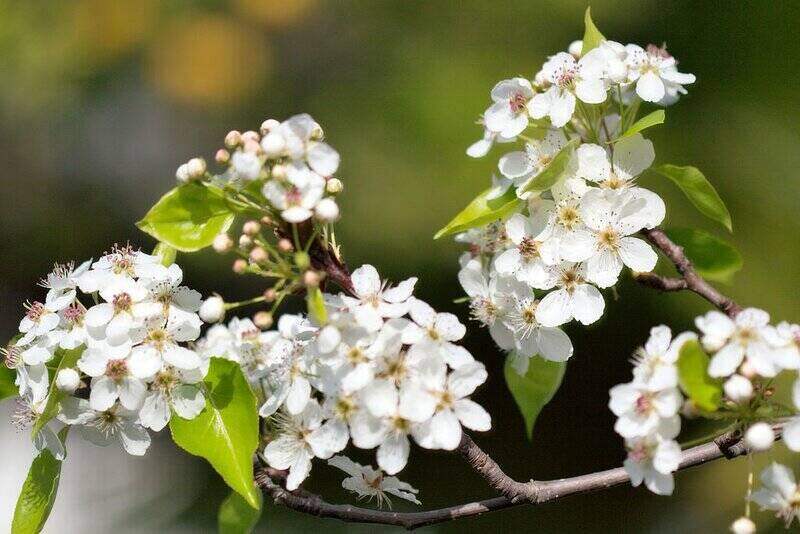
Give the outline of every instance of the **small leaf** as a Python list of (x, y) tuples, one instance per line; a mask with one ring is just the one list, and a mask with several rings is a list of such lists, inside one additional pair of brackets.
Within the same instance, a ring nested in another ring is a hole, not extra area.
[(60, 403), (67, 395), (57, 387), (55, 378), (61, 369), (71, 368), (75, 368), (86, 346), (82, 345), (74, 349), (69, 350), (60, 348), (56, 350), (54, 359), (58, 362), (50, 377), (50, 386), (46, 404), (42, 412), (33, 424), (32, 431), (32, 436), (36, 436), (41, 429), (51, 420), (57, 415), (60, 409)]
[[(11, 534), (38, 534), (42, 529), (53, 507), (56, 497), (60, 479), (62, 462), (58, 460), (47, 450), (43, 450), (33, 461), (17, 501), (12, 522)], [(66, 437), (66, 428), (58, 436), (64, 441)]]
[(258, 416), (255, 397), (239, 366), (234, 362), (219, 358), (212, 358), (205, 381), (206, 408), (194, 419), (188, 421), (174, 414), (169, 424), (174, 442), (191, 454), (205, 458), (232, 489), (239, 493), (252, 508), (259, 509), (259, 496), (253, 478), (253, 457), (259, 442)]
[(261, 516), (263, 503), (261, 493), (257, 493), (259, 506), (256, 510), (250, 506), (237, 492), (232, 492), (223, 502), (219, 509), (218, 518), (218, 534), (250, 534), (257, 524)]
[(640, 119), (630, 127), (620, 136), (609, 143), (615, 143), (625, 138), (630, 137), (646, 129), (656, 125), (663, 124), (665, 120), (665, 114), (664, 110), (657, 110)]
[(0, 401), (9, 398), (18, 397), (18, 389), (15, 384), (16, 374), (14, 370), (10, 369), (0, 362)]
[(160, 241), (154, 249), (153, 255), (161, 257), (161, 264), (166, 267), (168, 267), (174, 263), (177, 255), (177, 250), (171, 246)]
[(434, 239), (453, 234), (463, 232), (471, 228), (482, 226), (504, 218), (523, 205), (523, 201), (518, 198), (513, 186), (501, 196), (493, 199), (486, 199), (492, 189), (485, 190), (444, 227), (437, 232)]
[(690, 339), (685, 342), (680, 349), (677, 363), (680, 386), (688, 397), (701, 409), (707, 411), (715, 411), (719, 408), (722, 397), (722, 389), (721, 382), (712, 378), (708, 374), (709, 357), (704, 351), (696, 339)]
[(308, 314), (315, 320), (318, 325), (322, 326), (326, 324), (328, 320), (323, 296), (321, 291), (317, 286), (308, 290), (306, 299)]
[(591, 17), (590, 7), (587, 7), (584, 18), (585, 26), (585, 30), (583, 38), (583, 43), (581, 52), (581, 56), (583, 56), (594, 48), (598, 47), (605, 38), (595, 25)]
[(701, 230), (685, 228), (673, 228), (665, 231), (668, 237), (677, 244), (683, 247), (686, 255), (691, 261), (698, 274), (710, 280), (729, 283), (735, 273), (743, 267), (743, 260), (741, 255), (733, 245), (713, 235)]
[(665, 164), (653, 168), (654, 171), (670, 179), (680, 188), (690, 201), (702, 214), (726, 227), (729, 231), (733, 232), (730, 213), (715, 189), (702, 173), (697, 168), (689, 166), (680, 166)]
[(207, 187), (193, 182), (177, 187), (164, 195), (137, 224), (139, 228), (159, 240), (183, 252), (192, 252), (211, 245), (215, 236), (227, 230), (236, 216), (226, 201), (224, 191), (212, 186)]
[(570, 141), (557, 153), (546, 167), (522, 188), (522, 192), (539, 191), (543, 191), (550, 188), (562, 178), (568, 169), (570, 162), (576, 148), (581, 141), (577, 138)]
[(526, 374), (522, 377), (513, 366), (512, 362), (514, 357), (513, 353), (507, 357), (504, 369), (506, 382), (524, 418), (528, 438), (532, 439), (534, 425), (539, 414), (543, 408), (553, 397), (560, 386), (566, 369), (566, 362), (555, 362), (546, 360), (538, 356), (531, 356)]

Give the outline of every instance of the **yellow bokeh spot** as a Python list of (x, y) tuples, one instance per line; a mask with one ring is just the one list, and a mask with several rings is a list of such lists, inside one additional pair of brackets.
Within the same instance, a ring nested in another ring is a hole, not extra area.
[(171, 98), (190, 105), (222, 105), (251, 94), (261, 87), (271, 72), (273, 63), (270, 45), (262, 34), (237, 21), (227, 19), (217, 14), (210, 14), (178, 19), (163, 29), (150, 50), (147, 75), (158, 90)]
[(148, 36), (156, 18), (158, 6), (154, 0), (139, 0), (132, 2), (125, 0), (81, 0), (72, 4), (69, 26), (72, 30), (75, 45), (82, 58), (90, 63), (99, 63), (112, 60), (131, 50)]
[(249, 20), (269, 28), (284, 28), (292, 25), (303, 19), (317, 3), (316, 0), (234, 0), (234, 6), (241, 14), (244, 19)]

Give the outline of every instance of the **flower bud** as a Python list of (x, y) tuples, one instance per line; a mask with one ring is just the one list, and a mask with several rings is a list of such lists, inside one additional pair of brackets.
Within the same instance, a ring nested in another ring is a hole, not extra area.
[(259, 222), (254, 220), (246, 221), (243, 226), (243, 230), (244, 234), (252, 237), (256, 235), (260, 232), (261, 228)]
[(283, 238), (278, 241), (277, 246), (278, 250), (285, 253), (291, 252), (294, 248), (290, 240), (286, 239), (287, 238)]
[(751, 380), (758, 376), (757, 372), (749, 362), (746, 359), (742, 364), (739, 369), (739, 374)]
[(583, 44), (583, 40), (576, 40), (571, 42), (568, 48), (568, 52), (577, 59), (580, 58), (582, 50)]
[(247, 250), (251, 248), (253, 246), (253, 242), (252, 238), (247, 235), (241, 235), (239, 238), (239, 244), (240, 248)]
[(261, 146), (268, 158), (276, 158), (281, 156), (286, 146), (285, 138), (279, 132), (270, 132), (261, 140)]
[(56, 377), (56, 386), (60, 391), (71, 395), (80, 386), (80, 377), (77, 371), (71, 368), (66, 368), (59, 371)]
[(206, 161), (202, 158), (192, 158), (186, 163), (188, 170), (189, 174), (191, 178), (198, 178), (204, 175), (207, 169)]
[(242, 142), (242, 138), (241, 133), (235, 130), (231, 130), (225, 137), (224, 143), (230, 150), (236, 147)]
[(255, 141), (251, 140), (244, 141), (243, 148), (244, 152), (253, 154), (257, 154), (261, 151), (261, 147), (259, 143)]
[(219, 253), (224, 253), (230, 251), (234, 244), (233, 241), (227, 233), (221, 233), (216, 236), (212, 242), (212, 246), (215, 251)]
[(311, 288), (318, 287), (323, 277), (321, 274), (313, 270), (307, 270), (303, 275), (303, 282), (305, 286)]
[(730, 527), (730, 531), (734, 534), (756, 534), (756, 526), (754, 522), (747, 517), (742, 516), (733, 522)]
[(280, 126), (280, 122), (274, 119), (268, 119), (263, 121), (260, 128), (261, 134), (265, 136), (268, 133), (273, 130), (274, 130)]
[(260, 140), (260, 135), (256, 132), (251, 130), (243, 133), (241, 137), (243, 142), (246, 143), (251, 141), (258, 143)]
[(299, 251), (294, 254), (294, 261), (297, 267), (301, 270), (307, 269), (310, 265), (310, 257), (305, 251)]
[(273, 322), (273, 318), (271, 313), (265, 311), (261, 311), (256, 313), (253, 317), (253, 321), (255, 325), (262, 329), (266, 329), (272, 326)]
[(745, 443), (747, 447), (756, 452), (765, 451), (771, 448), (775, 438), (773, 430), (771, 426), (764, 422), (758, 422), (749, 427), (745, 434)]
[(263, 295), (265, 302), (270, 303), (275, 301), (277, 297), (277, 292), (274, 288), (270, 288), (266, 290), (265, 290), (263, 294)]
[(218, 149), (215, 155), (215, 161), (219, 164), (225, 164), (229, 162), (230, 158), (230, 153), (225, 149)]
[(258, 246), (253, 248), (249, 256), (250, 260), (254, 263), (265, 263), (269, 257), (267, 251), (263, 248)]
[(271, 218), (271, 217), (264, 215), (260, 220), (260, 222), (264, 225), (269, 226), (273, 226), (274, 222)]
[(331, 198), (325, 198), (320, 200), (315, 208), (316, 217), (323, 222), (333, 222), (339, 217), (339, 209), (337, 203)]
[(189, 169), (188, 164), (184, 163), (178, 167), (176, 173), (176, 177), (178, 181), (182, 183), (188, 183), (191, 179), (191, 175)]
[(199, 315), (202, 320), (207, 323), (215, 323), (221, 321), (225, 315), (225, 304), (223, 299), (218, 296), (211, 296), (202, 303), (199, 310)]
[(753, 386), (750, 380), (738, 374), (734, 374), (724, 383), (724, 391), (726, 396), (731, 400), (738, 403), (748, 400), (753, 396)]
[(339, 179), (335, 178), (329, 178), (326, 183), (326, 191), (330, 194), (334, 195), (340, 193), (343, 189), (343, 184)]
[(240, 258), (235, 260), (232, 267), (234, 272), (238, 274), (244, 273), (247, 269), (248, 265), (246, 260)]
[(286, 167), (285, 165), (280, 164), (274, 166), (271, 171), (272, 177), (276, 179), (281, 180), (285, 179), (287, 174)]

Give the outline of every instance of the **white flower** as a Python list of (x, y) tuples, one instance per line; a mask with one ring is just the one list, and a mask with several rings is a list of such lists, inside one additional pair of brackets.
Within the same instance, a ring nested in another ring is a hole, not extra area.
[(746, 432), (744, 438), (745, 444), (752, 450), (758, 452), (769, 450), (773, 445), (775, 438), (773, 430), (771, 426), (764, 422), (757, 422), (749, 427)]
[(515, 141), (516, 136), (508, 138), (503, 136), (499, 132), (494, 132), (485, 127), (482, 139), (478, 140), (467, 148), (466, 153), (469, 157), (478, 158), (485, 156), (489, 151), (495, 142), (502, 143), (507, 143)]
[(534, 95), (530, 82), (522, 78), (514, 78), (498, 82), (491, 92), (491, 97), (494, 103), (484, 112), (484, 122), (487, 130), (497, 133), (506, 138), (513, 138), (523, 132), (528, 125), (528, 103)]
[(142, 283), (148, 292), (145, 302), (134, 305), (134, 314), (139, 317), (148, 318), (157, 315), (161, 315), (176, 324), (183, 324), (185, 328), (196, 331), (195, 338), (199, 336), (202, 323), (198, 317), (198, 313), (202, 300), (201, 294), (197, 291), (181, 285), (183, 274), (178, 264), (172, 264), (166, 269), (165, 276), (147, 280)]
[[(565, 361), (570, 358), (573, 352), (573, 346), (568, 336), (558, 328), (542, 326), (536, 319), (536, 313), (539, 303), (533, 296), (531, 290), (515, 294), (515, 300), (514, 309), (508, 313), (504, 321), (507, 326), (513, 333), (515, 340), (515, 347), (520, 356), (529, 358), (539, 354), (542, 358), (552, 361)], [(518, 362), (517, 371), (524, 375), (527, 370), (527, 361), (520, 358)]]
[(334, 222), (339, 216), (339, 208), (335, 200), (329, 197), (327, 197), (319, 201), (315, 208), (315, 214), (316, 218), (324, 222)]
[(581, 216), (587, 229), (574, 232), (570, 241), (561, 244), (561, 253), (566, 261), (586, 261), (587, 279), (602, 288), (609, 287), (616, 283), (623, 264), (637, 272), (649, 272), (656, 266), (657, 255), (649, 245), (641, 239), (630, 236), (645, 227), (645, 220), (641, 211), (646, 209), (646, 202), (628, 193), (609, 190), (593, 189), (585, 194), (581, 202)]
[(134, 313), (136, 304), (144, 300), (148, 295), (147, 289), (141, 283), (126, 277), (120, 277), (112, 280), (100, 290), (100, 295), (106, 302), (100, 303), (88, 309), (84, 317), (85, 323), (94, 337), (106, 339), (110, 344), (119, 345), (129, 340), (131, 331), (141, 326), (143, 320)]
[(414, 322), (408, 325), (402, 335), (403, 343), (412, 345), (408, 352), (411, 359), (422, 360), (427, 354), (437, 357), (455, 369), (463, 364), (472, 362), (473, 358), (466, 349), (453, 343), (463, 338), (467, 328), (452, 313), (438, 313), (428, 304), (413, 297), (409, 300), (410, 306), (409, 314)]
[(542, 68), (542, 78), (553, 85), (543, 93), (536, 94), (528, 106), (531, 117), (537, 119), (548, 116), (555, 127), (561, 128), (572, 118), (577, 98), (586, 103), (597, 104), (606, 101), (605, 60), (604, 53), (595, 48), (577, 61), (572, 55), (562, 52), (550, 57)]
[(153, 255), (149, 255), (128, 245), (124, 246), (115, 245), (109, 253), (103, 256), (93, 263), (91, 269), (75, 277), (80, 290), (85, 293), (93, 293), (102, 289), (108, 285), (125, 279), (140, 278), (158, 278), (166, 275), (166, 269), (161, 263), (161, 257)]
[(629, 80), (636, 83), (636, 92), (642, 100), (655, 103), (661, 102), (668, 96), (670, 97), (666, 103), (670, 103), (677, 99), (677, 93), (686, 93), (682, 86), (686, 84), (694, 83), (696, 78), (693, 74), (686, 74), (678, 72), (676, 66), (677, 62), (664, 48), (660, 48), (654, 45), (649, 45), (646, 51), (637, 45), (630, 44), (626, 46), (627, 56), (626, 60), (629, 68)]
[(328, 460), (328, 464), (341, 470), (350, 475), (342, 481), (342, 487), (357, 494), (359, 498), (375, 499), (380, 508), (385, 500), (391, 508), (391, 503), (386, 494), (391, 494), (419, 505), (422, 503), (415, 497), (418, 491), (409, 484), (401, 481), (397, 478), (392, 476), (385, 476), (381, 470), (375, 469), (370, 466), (363, 466), (344, 456), (338, 455)]
[(60, 339), (59, 344), (60, 348), (71, 350), (87, 342), (89, 335), (84, 319), (86, 311), (82, 304), (77, 302), (59, 311), (61, 322), (60, 327), (63, 334)]
[(59, 420), (69, 425), (78, 425), (81, 435), (90, 442), (100, 446), (106, 446), (116, 440), (128, 454), (139, 456), (144, 455), (149, 447), (151, 440), (147, 430), (138, 423), (138, 416), (136, 412), (128, 410), (117, 403), (105, 411), (98, 411), (91, 408), (87, 400), (69, 397), (61, 401), (62, 412), (58, 416)]
[(404, 281), (392, 288), (387, 288), (381, 281), (377, 270), (371, 265), (364, 265), (353, 271), (351, 277), (354, 289), (355, 297), (340, 295), (344, 304), (354, 316), (357, 323), (361, 326), (372, 332), (379, 330), (383, 324), (383, 319), (400, 317), (408, 312), (408, 301), (412, 294), (417, 278), (413, 277)]
[(239, 180), (250, 181), (258, 179), (261, 174), (263, 163), (259, 156), (251, 152), (247, 151), (237, 150), (231, 157), (230, 163), (234, 180)]
[(626, 440), (626, 446), (628, 454), (623, 466), (631, 478), (631, 482), (634, 487), (638, 486), (643, 482), (650, 491), (659, 495), (671, 495), (674, 489), (674, 482), (672, 473), (678, 469), (681, 459), (681, 450), (679, 444), (672, 439), (679, 433), (680, 421), (678, 416), (662, 421), (657, 431), (644, 436)]
[(777, 516), (785, 521), (787, 529), (796, 518), (800, 523), (800, 489), (795, 481), (794, 473), (786, 466), (774, 462), (760, 473), (760, 478), (763, 486), (752, 494), (751, 500), (759, 504), (762, 510), (774, 510)]
[(536, 310), (536, 320), (542, 325), (548, 327), (555, 327), (568, 322), (574, 318), (585, 325), (592, 324), (602, 316), (604, 309), (604, 300), (602, 295), (596, 287), (586, 282), (586, 266), (564, 261), (553, 270), (554, 285), (559, 289), (547, 293), (541, 300)]
[(37, 301), (26, 306), (26, 313), (20, 322), (19, 327), (20, 333), (24, 334), (17, 343), (20, 345), (26, 345), (33, 341), (36, 337), (44, 335), (58, 327), (60, 320), (59, 315), (42, 303)]
[(142, 425), (157, 432), (163, 429), (169, 421), (173, 412), (184, 419), (191, 420), (198, 416), (205, 407), (205, 397), (203, 392), (196, 384), (202, 380), (204, 374), (199, 369), (187, 371), (168, 366), (164, 366), (154, 377), (140, 411), (140, 419)]
[(772, 355), (776, 365), (782, 369), (796, 369), (800, 368), (800, 325), (782, 322), (774, 327), (769, 325), (761, 332), (765, 339), (773, 349)]
[(50, 310), (55, 311), (61, 310), (73, 304), (77, 294), (77, 280), (82, 274), (88, 270), (91, 265), (92, 260), (88, 260), (75, 268), (73, 263), (69, 263), (62, 265), (56, 264), (52, 272), (48, 274), (46, 278), (40, 281), (39, 285), (48, 289), (45, 303)]
[(625, 438), (643, 437), (655, 431), (658, 427), (662, 420), (675, 416), (678, 412), (682, 403), (682, 396), (676, 386), (653, 390), (646, 385), (635, 382), (620, 384), (610, 389), (609, 409), (618, 417), (614, 427), (615, 431)]
[(104, 411), (110, 409), (118, 400), (127, 410), (138, 410), (141, 406), (144, 399), (147, 387), (141, 377), (137, 377), (132, 371), (130, 363), (131, 347), (130, 343), (118, 345), (111, 345), (105, 342), (97, 342), (85, 350), (78, 361), (78, 368), (92, 378), (89, 402), (92, 409), (98, 411)]
[[(796, 452), (800, 452), (800, 416), (796, 416), (789, 419), (783, 429), (782, 434), (783, 439), (787, 447), (791, 450)], [(796, 379), (793, 385), (792, 394), (793, 403), (796, 408), (800, 407), (800, 379)]]
[(272, 205), (281, 212), (281, 217), (288, 222), (297, 223), (307, 220), (313, 215), (313, 209), (322, 198), (325, 190), (325, 179), (318, 174), (302, 164), (296, 164), (287, 165), (287, 173), (285, 182), (274, 179), (267, 182), (263, 188), (263, 194)]
[(140, 329), (135, 340), (137, 345), (133, 347), (129, 362), (131, 373), (140, 378), (149, 378), (162, 368), (164, 363), (185, 370), (196, 369), (201, 366), (202, 361), (200, 357), (195, 351), (180, 345), (180, 343), (196, 340), (197, 332), (193, 326), (187, 327), (187, 323), (178, 323), (157, 317), (149, 320), (144, 328)]
[(676, 365), (680, 351), (685, 342), (698, 336), (691, 332), (680, 333), (673, 341), (671, 331), (668, 326), (661, 325), (652, 328), (648, 339), (644, 346), (636, 351), (634, 355), (634, 364), (633, 375), (635, 381), (641, 383), (654, 390), (674, 387), (678, 386), (678, 377)]
[[(498, 163), (498, 168), (502, 175), (511, 181), (515, 187), (520, 188), (524, 186), (544, 169), (567, 143), (567, 139), (561, 130), (549, 129), (542, 140), (535, 143), (526, 143), (524, 151), (511, 152), (501, 157)], [(519, 195), (523, 198), (530, 195)]]
[(545, 217), (535, 215), (531, 217), (526, 217), (520, 214), (515, 214), (506, 223), (506, 232), (514, 246), (495, 257), (494, 267), (500, 275), (513, 275), (520, 281), (528, 284), (535, 288), (541, 288), (546, 287), (550, 276), (549, 268), (559, 262), (559, 242), (551, 237)]
[(769, 321), (769, 315), (764, 311), (754, 308), (749, 308), (742, 311), (733, 319), (718, 311), (711, 311), (695, 320), (696, 326), (703, 334), (701, 340), (705, 349), (717, 353), (712, 357), (708, 370), (709, 374), (714, 377), (722, 377), (732, 375), (745, 359), (760, 376), (773, 377), (777, 372), (772, 349), (764, 339), (765, 329)]

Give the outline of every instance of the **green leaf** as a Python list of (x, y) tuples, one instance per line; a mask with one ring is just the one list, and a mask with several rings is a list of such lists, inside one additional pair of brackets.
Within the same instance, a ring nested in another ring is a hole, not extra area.
[(733, 232), (731, 216), (727, 208), (715, 189), (702, 173), (697, 168), (689, 166), (680, 166), (665, 164), (653, 168), (654, 171), (670, 179), (680, 188), (690, 201), (703, 215), (721, 224), (731, 232)]
[(167, 244), (182, 252), (192, 252), (211, 245), (215, 236), (229, 228), (235, 217), (225, 198), (225, 193), (217, 187), (203, 185), (192, 182), (177, 187), (164, 195), (137, 224), (140, 229)]
[(261, 493), (257, 493), (259, 506), (257, 509), (252, 508), (237, 492), (232, 492), (223, 502), (219, 509), (218, 518), (218, 534), (250, 534), (257, 524), (260, 518), (262, 511), (262, 498)]
[(686, 255), (692, 262), (698, 274), (710, 280), (722, 282), (730, 282), (734, 274), (742, 268), (743, 264), (742, 256), (733, 245), (715, 236), (701, 230), (685, 228), (673, 228), (665, 231), (668, 237), (677, 244), (683, 247)]
[(489, 200), (487, 197), (491, 191), (491, 188), (484, 191), (472, 201), (444, 227), (435, 234), (434, 239), (449, 235), (458, 233), (502, 219), (518, 209), (524, 203), (516, 195), (515, 189), (511, 187), (500, 197)]
[(555, 362), (546, 360), (538, 356), (531, 356), (526, 374), (521, 376), (514, 367), (512, 362), (515, 356), (512, 352), (507, 358), (504, 369), (506, 382), (524, 418), (528, 438), (532, 439), (534, 425), (539, 414), (543, 408), (553, 397), (560, 386), (566, 369), (566, 362)]
[(663, 124), (665, 120), (665, 114), (664, 110), (657, 110), (643, 117), (631, 126), (621, 136), (608, 143), (615, 143), (625, 138), (630, 137), (646, 129), (656, 125)]
[(82, 345), (74, 349), (68, 350), (60, 348), (56, 350), (54, 359), (58, 362), (50, 378), (50, 387), (47, 402), (42, 412), (33, 424), (32, 431), (32, 436), (36, 436), (41, 429), (51, 420), (57, 415), (60, 409), (60, 403), (67, 395), (57, 387), (55, 378), (61, 369), (71, 368), (75, 368), (86, 346)]
[(565, 175), (572, 157), (576, 148), (580, 143), (580, 139), (577, 138), (570, 141), (557, 153), (546, 167), (522, 188), (522, 192), (539, 191), (543, 191), (550, 188), (560, 180)]
[[(42, 529), (53, 507), (56, 497), (60, 479), (62, 462), (56, 459), (48, 450), (43, 450), (33, 461), (17, 501), (12, 522), (11, 534), (38, 534)], [(59, 435), (63, 442), (66, 437), (66, 428)]]
[(585, 24), (585, 30), (583, 38), (583, 43), (581, 52), (581, 56), (583, 56), (594, 48), (598, 47), (605, 38), (595, 25), (591, 17), (590, 6), (586, 8), (584, 20)]
[(239, 493), (252, 508), (259, 509), (259, 496), (253, 478), (253, 457), (259, 442), (259, 432), (256, 399), (238, 364), (221, 358), (212, 358), (205, 381), (206, 408), (195, 419), (187, 420), (173, 414), (169, 424), (174, 442), (189, 453), (206, 459), (232, 489)]
[(168, 267), (174, 263), (177, 255), (177, 250), (173, 247), (163, 242), (159, 242), (154, 249), (153, 255), (161, 257), (161, 263), (166, 267)]
[(701, 409), (707, 411), (715, 411), (720, 407), (722, 396), (722, 389), (721, 382), (710, 377), (707, 372), (709, 361), (709, 357), (704, 351), (697, 340), (692, 339), (685, 341), (680, 350), (677, 364), (680, 386), (688, 397)]
[(308, 314), (316, 321), (318, 325), (322, 326), (326, 324), (328, 320), (323, 296), (321, 291), (317, 286), (308, 290), (306, 299)]

